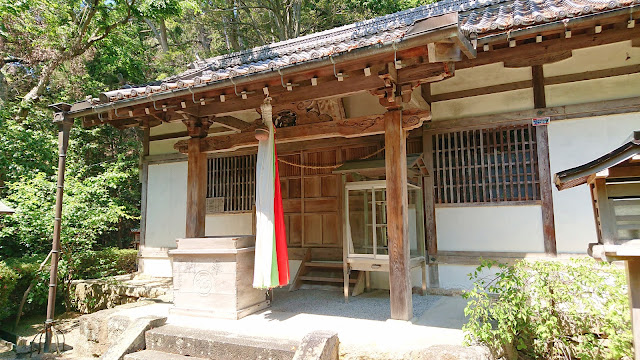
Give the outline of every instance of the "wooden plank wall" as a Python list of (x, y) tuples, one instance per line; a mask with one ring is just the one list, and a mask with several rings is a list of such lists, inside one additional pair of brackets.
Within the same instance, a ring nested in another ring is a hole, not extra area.
[[(374, 137), (369, 141), (350, 145), (299, 151), (284, 153), (278, 156), (281, 160), (302, 166), (293, 166), (281, 161), (279, 167), (287, 236), (289, 246), (293, 248), (342, 248), (342, 203), (339, 186), (340, 182), (339, 176), (332, 173), (334, 169), (312, 168), (316, 166), (330, 166), (350, 160), (358, 160), (373, 154), (385, 145), (380, 137)], [(422, 139), (418, 137), (407, 139), (407, 153), (422, 153)], [(384, 158), (384, 151), (369, 158)]]

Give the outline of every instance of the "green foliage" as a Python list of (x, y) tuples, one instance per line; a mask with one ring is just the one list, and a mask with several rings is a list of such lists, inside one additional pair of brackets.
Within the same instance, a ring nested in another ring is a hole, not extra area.
[[(474, 288), (463, 295), (470, 300), (465, 312), (470, 321), (463, 328), (467, 344), (481, 343), (488, 346), (498, 356), (514, 357), (514, 350), (530, 358), (562, 359), (567, 358), (590, 359), (611, 359), (632, 358), (632, 340), (626, 281), (623, 271), (613, 266), (590, 259), (574, 259), (568, 263), (554, 261), (518, 262), (513, 267), (485, 260), (470, 276), (474, 283)], [(496, 266), (498, 272), (487, 277), (486, 272), (492, 272)]]
[[(26, 289), (33, 283), (33, 287), (26, 300), (23, 310), (23, 315), (35, 314), (39, 312), (44, 313), (46, 307), (49, 285), (49, 265), (45, 266), (42, 271), (37, 270), (44, 259), (43, 255), (27, 257), (10, 259), (5, 262), (0, 262), (0, 303), (7, 305), (0, 308), (0, 320), (10, 317), (15, 317), (20, 303)], [(125, 249), (107, 248), (99, 251), (86, 251), (74, 252), (63, 257), (59, 264), (59, 290), (57, 294), (57, 302), (59, 306), (71, 304), (69, 291), (71, 280), (102, 278), (136, 272), (137, 251), (133, 249)]]
[[(42, 312), (46, 307), (49, 286), (49, 268), (48, 266), (41, 271), (37, 271), (45, 256), (39, 255), (20, 258), (8, 259), (5, 263), (18, 275), (16, 280), (14, 290), (10, 295), (6, 308), (7, 312), (5, 315), (15, 316), (26, 289), (33, 283), (33, 286), (25, 301), (23, 309), (23, 314), (34, 314), (39, 311)], [(59, 303), (62, 303), (63, 295), (61, 292), (58, 296)]]
[[(7, 266), (5, 262), (0, 261), (0, 304), (9, 304), (8, 300), (15, 287), (18, 276), (14, 270)], [(10, 314), (9, 307), (4, 305), (0, 307), (0, 320), (6, 317)]]
[(73, 279), (91, 279), (126, 274), (135, 272), (137, 268), (137, 250), (133, 249), (125, 249), (107, 248), (100, 251), (90, 251), (85, 253), (79, 257), (74, 270)]

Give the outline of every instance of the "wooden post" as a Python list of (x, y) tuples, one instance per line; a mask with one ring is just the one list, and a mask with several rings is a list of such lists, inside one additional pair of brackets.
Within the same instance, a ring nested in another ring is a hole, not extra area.
[(412, 289), (410, 279), (410, 270), (409, 266), (410, 250), (408, 239), (408, 205), (407, 182), (406, 139), (406, 134), (402, 126), (402, 112), (397, 108), (386, 112), (384, 116), (385, 122), (385, 156), (387, 191), (387, 218), (389, 241), (389, 273), (391, 318), (399, 320), (409, 320), (413, 317), (412, 298)]
[(70, 131), (73, 125), (73, 119), (68, 119), (62, 114), (56, 114), (54, 122), (58, 122), (59, 128), (58, 140), (59, 142), (59, 154), (58, 173), (56, 197), (53, 234), (51, 256), (50, 279), (45, 326), (45, 340), (44, 351), (49, 352), (52, 340), (52, 329), (55, 313), (55, 302), (57, 286), (57, 274), (61, 248), (60, 242), (61, 234), (62, 213), (64, 186), (66, 163), (66, 155), (68, 146)]
[(640, 258), (636, 258), (625, 261), (626, 265), (628, 285), (628, 290), (630, 305), (632, 328), (635, 359), (640, 359)]
[[(547, 255), (554, 256), (557, 254), (552, 190), (552, 184), (549, 157), (548, 126), (537, 126), (536, 131), (537, 152), (540, 184), (541, 208), (542, 213), (544, 248)], [(537, 109), (546, 107), (546, 102), (544, 86), (544, 75), (542, 65), (534, 65), (532, 68), (532, 76), (534, 99), (534, 107)]]
[[(148, 186), (148, 173), (149, 165), (145, 158), (149, 155), (149, 148), (150, 130), (148, 126), (143, 129), (143, 137), (142, 141), (143, 145), (143, 149), (140, 161), (141, 170), (140, 174), (141, 190), (141, 206), (140, 229), (140, 238), (139, 249), (145, 245), (146, 233), (147, 202)], [(142, 270), (139, 261), (139, 270)]]
[[(439, 288), (439, 279), (438, 264), (433, 262), (431, 259), (436, 258), (438, 250), (437, 247), (437, 237), (435, 215), (434, 190), (434, 183), (433, 148), (433, 135), (425, 130), (423, 133), (423, 151), (424, 161), (428, 172), (428, 176), (424, 178), (424, 204), (426, 244), (426, 259), (428, 266), (429, 274), (428, 278), (430, 288)], [(424, 92), (424, 83), (423, 85), (423, 94)]]
[(617, 237), (616, 219), (613, 207), (608, 197), (605, 178), (596, 178), (594, 181), (595, 192), (598, 220), (595, 224), (599, 224), (599, 232), (600, 238), (603, 244), (615, 244)]
[(192, 138), (188, 140), (188, 165), (187, 186), (186, 237), (190, 238), (205, 237), (206, 206), (207, 166), (207, 159), (206, 154), (201, 151), (203, 140), (207, 135), (210, 123), (204, 119), (192, 119), (185, 122), (188, 128), (189, 134)]

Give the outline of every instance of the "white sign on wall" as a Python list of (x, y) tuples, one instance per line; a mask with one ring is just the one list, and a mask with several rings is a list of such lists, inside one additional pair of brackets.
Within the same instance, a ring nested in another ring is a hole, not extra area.
[(550, 121), (550, 117), (544, 117), (542, 118), (533, 118), (532, 121), (532, 125), (535, 126), (545, 126), (549, 125)]

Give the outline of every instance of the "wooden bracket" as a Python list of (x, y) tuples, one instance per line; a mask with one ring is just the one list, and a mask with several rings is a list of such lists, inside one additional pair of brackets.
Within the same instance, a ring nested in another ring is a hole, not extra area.
[(398, 83), (398, 73), (396, 67), (394, 63), (388, 63), (386, 68), (378, 73), (379, 78), (380, 78), (384, 81), (385, 85), (385, 87), (394, 87), (396, 83), (397, 85)]
[(186, 125), (188, 134), (190, 136), (193, 138), (203, 138), (207, 137), (209, 128), (212, 122), (207, 118), (200, 118), (192, 116), (188, 116), (188, 119), (183, 120), (183, 123)]

